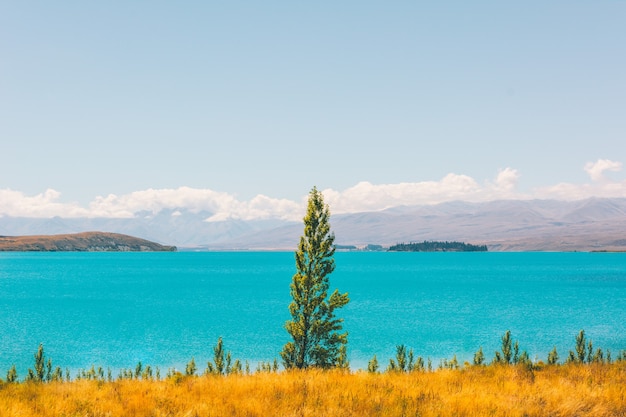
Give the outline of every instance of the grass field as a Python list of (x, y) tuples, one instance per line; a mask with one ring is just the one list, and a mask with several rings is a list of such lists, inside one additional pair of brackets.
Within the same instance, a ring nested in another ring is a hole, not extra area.
[(390, 372), (372, 374), (365, 372), (317, 371), (262, 372), (249, 375), (235, 374), (224, 376), (176, 376), (160, 380), (125, 379), (109, 382), (93, 380), (39, 383), (33, 382), (0, 384), (0, 415), (4, 417), (57, 416), (152, 416), (424, 416), (582, 416), (607, 417), (626, 416), (626, 361), (612, 363), (570, 364), (540, 367), (533, 369), (520, 365), (468, 366), (462, 369), (440, 369), (432, 372), (416, 371), (408, 373)]

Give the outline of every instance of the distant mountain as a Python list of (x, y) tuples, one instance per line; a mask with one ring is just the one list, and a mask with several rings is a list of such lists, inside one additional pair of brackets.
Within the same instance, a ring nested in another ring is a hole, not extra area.
[[(517, 200), (480, 203), (452, 202), (429, 206), (397, 207), (377, 212), (335, 215), (331, 217), (331, 224), (336, 236), (336, 242), (341, 245), (355, 245), (361, 247), (371, 243), (389, 246), (399, 243), (429, 240), (442, 241), (459, 241), (488, 246), (489, 251), (563, 251), (626, 250), (626, 199), (590, 199), (570, 202), (547, 200), (521, 201)], [(289, 249), (294, 249), (302, 232), (302, 224), (292, 223), (269, 231), (261, 231), (220, 242), (223, 248), (245, 246), (252, 248), (271, 247)]]
[(118, 251), (139, 251), (143, 252), (150, 251), (176, 251), (176, 247), (170, 246), (165, 246), (143, 239), (121, 234), (97, 232), (82, 232), (84, 233), (72, 234), (44, 235), (24, 236), (0, 236), (0, 251), (69, 251), (73, 252)]
[[(389, 246), (402, 242), (431, 241), (459, 241), (488, 246), (489, 251), (559, 251), (626, 250), (626, 198), (601, 199), (601, 197), (577, 201), (535, 200), (505, 200), (482, 203), (452, 202), (435, 205), (394, 207), (383, 211), (332, 215), (331, 222), (337, 244), (363, 246), (374, 244)], [(216, 222), (205, 221), (213, 214), (209, 212), (194, 212), (181, 208), (174, 210), (164, 210), (158, 213), (141, 212), (129, 219), (72, 219), (60, 218), (44, 219), (0, 217), (0, 235), (21, 235), (74, 233), (92, 230), (103, 230), (135, 236), (164, 244), (175, 245), (181, 248), (201, 250), (256, 250), (267, 249), (294, 250), (302, 233), (302, 223), (277, 220), (231, 220)]]

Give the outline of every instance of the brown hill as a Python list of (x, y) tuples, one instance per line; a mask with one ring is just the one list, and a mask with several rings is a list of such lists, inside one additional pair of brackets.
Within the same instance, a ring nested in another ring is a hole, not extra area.
[(99, 232), (82, 232), (84, 233), (70, 234), (25, 236), (0, 236), (0, 251), (72, 251), (85, 252), (108, 251), (139, 251), (143, 252), (150, 251), (176, 251), (176, 246), (166, 246), (146, 240), (122, 234)]

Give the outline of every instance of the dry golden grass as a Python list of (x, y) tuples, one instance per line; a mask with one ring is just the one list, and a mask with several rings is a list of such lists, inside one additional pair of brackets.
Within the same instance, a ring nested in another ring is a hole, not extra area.
[(626, 416), (626, 362), (605, 364), (549, 366), (533, 371), (520, 366), (494, 366), (427, 372), (370, 374), (363, 372), (351, 373), (315, 371), (272, 373), (262, 373), (251, 375), (209, 376), (174, 378), (161, 381), (123, 380), (112, 382), (89, 381), (8, 384), (0, 385), (0, 417), (59, 416), (135, 416), (139, 417), (184, 416), (430, 416), (582, 416), (607, 417)]

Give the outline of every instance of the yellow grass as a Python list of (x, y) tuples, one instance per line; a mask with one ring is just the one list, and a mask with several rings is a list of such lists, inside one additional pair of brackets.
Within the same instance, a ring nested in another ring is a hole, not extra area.
[(490, 416), (587, 416), (602, 417), (626, 416), (626, 362), (610, 364), (548, 366), (532, 371), (520, 366), (494, 366), (427, 372), (370, 374), (363, 372), (349, 373), (316, 371), (272, 373), (260, 373), (252, 375), (208, 376), (173, 378), (161, 381), (123, 380), (112, 382), (89, 381), (6, 384), (0, 386), (0, 417), (59, 416), (135, 416), (139, 417), (182, 416)]

